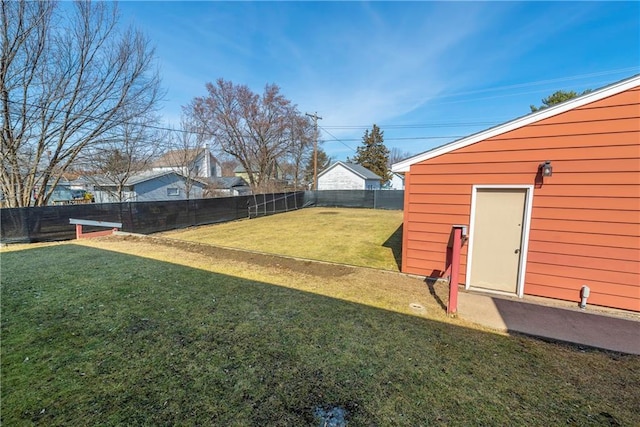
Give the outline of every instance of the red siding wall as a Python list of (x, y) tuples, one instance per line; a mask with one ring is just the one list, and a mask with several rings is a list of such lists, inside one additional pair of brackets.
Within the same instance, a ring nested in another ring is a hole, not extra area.
[[(446, 246), (452, 224), (469, 224), (472, 185), (520, 184), (534, 185), (538, 165), (545, 160), (552, 160), (553, 174), (534, 189), (532, 215), (524, 291), (528, 294), (574, 301), (580, 301), (579, 289), (586, 284), (591, 288), (590, 304), (640, 311), (640, 88), (636, 88), (413, 165), (406, 177), (406, 189), (403, 258), (403, 271), (423, 275), (442, 275), (446, 260)], [(459, 283), (466, 282), (466, 245), (463, 252)]]

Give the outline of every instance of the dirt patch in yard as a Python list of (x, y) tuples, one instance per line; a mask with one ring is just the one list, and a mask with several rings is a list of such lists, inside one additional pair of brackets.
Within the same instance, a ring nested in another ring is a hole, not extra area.
[(224, 259), (236, 262), (241, 262), (258, 266), (263, 267), (275, 268), (283, 271), (283, 273), (292, 272), (304, 274), (324, 278), (336, 278), (345, 276), (354, 273), (355, 267), (324, 262), (299, 259), (268, 254), (258, 252), (219, 247), (206, 244), (184, 241), (161, 237), (148, 237), (126, 236), (119, 238), (127, 240), (140, 241), (143, 239), (146, 241), (151, 240), (159, 244), (176, 248), (185, 251), (199, 254), (217, 259)]

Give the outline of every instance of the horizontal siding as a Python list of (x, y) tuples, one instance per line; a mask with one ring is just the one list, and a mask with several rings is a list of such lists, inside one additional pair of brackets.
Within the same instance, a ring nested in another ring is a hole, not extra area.
[[(417, 222), (412, 219), (407, 225), (407, 229), (410, 231), (414, 231), (426, 233), (434, 233), (441, 234), (448, 237), (450, 234), (452, 225), (457, 223), (450, 221), (446, 223), (426, 222)], [(415, 214), (409, 214), (410, 217), (413, 218)]]
[(630, 184), (626, 185), (551, 185), (549, 178), (546, 185), (542, 186), (543, 190), (536, 190), (539, 196), (586, 197), (599, 197), (622, 198), (632, 198), (637, 201), (640, 194), (640, 190), (637, 185)]
[(594, 122), (615, 120), (623, 118), (628, 119), (634, 118), (638, 114), (633, 110), (638, 108), (632, 101), (625, 104), (610, 106), (586, 106), (582, 108), (572, 110), (565, 113), (564, 115), (552, 117), (546, 120), (544, 124), (565, 124), (570, 123), (581, 124), (585, 122)]
[(574, 232), (563, 230), (559, 231), (547, 230), (538, 230), (530, 237), (530, 241), (562, 242), (568, 244), (572, 244), (590, 246), (616, 247), (633, 249), (637, 250), (638, 246), (638, 238), (634, 236), (623, 236), (602, 234), (598, 232), (594, 233)]
[[(554, 164), (554, 169), (557, 174), (571, 172), (608, 172), (612, 171), (621, 172), (640, 172), (640, 162), (635, 158), (628, 158), (626, 159), (603, 159), (596, 162), (589, 160), (566, 160), (562, 163), (561, 170)], [(422, 175), (456, 175), (460, 172), (452, 170), (451, 164), (429, 164), (428, 166), (424, 164), (416, 165), (416, 169), (415, 173)], [(521, 173), (525, 170), (532, 171), (536, 170), (540, 162), (536, 161), (532, 161), (527, 164), (515, 163), (502, 163), (499, 168), (499, 172), (504, 174)], [(484, 174), (497, 172), (495, 163), (472, 163), (465, 167), (465, 174)]]
[(528, 251), (528, 262), (550, 265), (565, 266), (570, 266), (587, 269), (591, 271), (599, 270), (607, 272), (612, 271), (640, 272), (640, 263), (636, 261), (614, 259), (610, 257), (606, 258), (600, 258), (588, 256), (579, 256), (553, 252), (549, 253)]
[(403, 247), (409, 247), (408, 244), (410, 241), (423, 242), (432, 242), (444, 245), (448, 240), (450, 235), (450, 232), (441, 233), (429, 231), (419, 232), (421, 231), (413, 231), (410, 233), (411, 237)]
[(627, 248), (614, 246), (598, 246), (583, 244), (577, 244), (565, 243), (561, 240), (547, 241), (542, 241), (530, 239), (529, 244), (529, 252), (548, 253), (563, 253), (586, 257), (607, 259), (611, 258), (621, 260), (634, 261), (639, 262), (637, 251), (631, 248)]
[(464, 195), (470, 201), (470, 195), (471, 185), (459, 185), (441, 184), (437, 185), (413, 184), (411, 185), (413, 193), (409, 197), (409, 201), (412, 202), (414, 195)]
[[(553, 147), (526, 150), (522, 149), (473, 152), (454, 152), (428, 160), (436, 164), (448, 163), (452, 165), (471, 164), (480, 162), (487, 163), (537, 162), (548, 160), (555, 162), (571, 160), (590, 160), (597, 161), (604, 158), (627, 159), (638, 159), (638, 144), (618, 145), (613, 145), (604, 150), (602, 146), (580, 146), (565, 148), (560, 147), (561, 137), (557, 142)], [(496, 165), (496, 170), (499, 170), (499, 165)], [(610, 151), (605, 155), (603, 151)]]
[(542, 208), (594, 209), (599, 210), (627, 211), (640, 211), (640, 198), (630, 197), (615, 197), (596, 197), (585, 195), (577, 197), (575, 196), (551, 196), (547, 195), (546, 197), (535, 197), (532, 204), (535, 209)]
[[(637, 298), (632, 298), (616, 295), (598, 293), (592, 292), (588, 300), (588, 304), (612, 307), (625, 310), (640, 311), (640, 300)], [(580, 300), (579, 293), (573, 290), (541, 285), (530, 285), (527, 294), (530, 295), (579, 302)]]
[(444, 246), (445, 248), (446, 243), (439, 241), (432, 241), (416, 240), (410, 239), (407, 244), (407, 250), (421, 251), (430, 252), (442, 252)]
[(411, 213), (412, 221), (418, 223), (431, 223), (431, 222), (439, 224), (467, 224), (469, 219), (469, 215), (457, 215), (434, 213)]
[(576, 110), (581, 110), (597, 108), (622, 106), (624, 105), (633, 107), (634, 105), (637, 111), (640, 98), (640, 87), (636, 87), (615, 95), (590, 104), (584, 105)]
[[(521, 170), (517, 173), (495, 173), (467, 173), (461, 174), (419, 175), (415, 177), (415, 184), (480, 184), (484, 183), (503, 184), (507, 184), (515, 182), (524, 183), (534, 183), (539, 163), (525, 165), (520, 164)], [(640, 173), (618, 172), (594, 172), (590, 171), (584, 172), (565, 173), (561, 170), (561, 166), (557, 167), (552, 163), (554, 175), (545, 179), (554, 185), (571, 185), (575, 184), (582, 185), (624, 185), (629, 184), (636, 185), (640, 185)]]
[(618, 270), (605, 270), (595, 269), (566, 265), (562, 265), (542, 263), (536, 263), (529, 260), (527, 266), (527, 273), (533, 273), (547, 275), (551, 277), (555, 276), (560, 277), (567, 277), (584, 280), (586, 284), (590, 280), (636, 286), (640, 283), (640, 275), (636, 272), (626, 272)]
[(625, 223), (638, 225), (640, 230), (640, 216), (638, 211), (630, 210), (593, 209), (589, 208), (578, 209), (570, 208), (540, 207), (536, 207), (534, 210), (535, 214), (534, 219), (557, 219), (562, 220), (569, 219), (573, 221), (590, 221), (610, 223)]
[[(580, 299), (580, 291), (585, 282), (579, 279), (562, 277), (555, 277), (551, 279), (546, 275), (534, 274), (527, 274), (527, 282), (532, 285), (549, 287), (551, 284), (555, 287), (560, 288), (574, 292), (576, 301)], [(591, 280), (588, 285), (592, 293), (596, 293), (604, 295), (618, 295), (627, 298), (633, 298), (638, 296), (638, 291), (636, 287), (608, 282), (600, 282)]]
[[(551, 181), (554, 177), (553, 176), (547, 179), (541, 189), (536, 189), (535, 193), (542, 193), (546, 196), (577, 197), (630, 197), (637, 201), (640, 196), (640, 187), (636, 184), (614, 185), (594, 184), (590, 185), (572, 184), (557, 184)], [(409, 201), (412, 205), (416, 193), (425, 196), (430, 201), (427, 203), (433, 203), (434, 197), (443, 195), (449, 197), (453, 195), (464, 196), (459, 199), (467, 199), (467, 206), (471, 204), (471, 184), (416, 184), (411, 186), (415, 193), (409, 196)], [(500, 174), (496, 174), (493, 180), (485, 177), (482, 181), (478, 180), (477, 185), (504, 185), (509, 184), (530, 185), (534, 185), (534, 177), (532, 173), (526, 181), (509, 180), (507, 176)], [(470, 176), (467, 179), (471, 181), (474, 177)], [(443, 198), (443, 202), (449, 201)], [(440, 196), (436, 198), (440, 201)]]
[[(522, 135), (514, 133), (506, 133), (489, 140), (483, 141), (481, 145), (473, 144), (447, 154), (462, 154), (494, 152), (506, 152), (519, 151), (525, 143), (526, 148), (534, 153), (546, 152), (562, 148), (566, 149), (575, 148), (590, 148), (606, 146), (616, 147), (635, 146), (637, 129), (632, 131), (619, 132), (608, 134), (584, 134), (566, 135), (562, 136), (558, 135), (548, 135), (540, 136)], [(629, 158), (612, 156), (607, 158)], [(600, 157), (591, 157), (591, 159), (596, 159)]]
[(553, 123), (548, 120), (532, 124), (526, 127), (520, 129), (519, 137), (529, 138), (530, 137), (539, 138), (551, 136), (556, 137), (571, 135), (589, 135), (600, 134), (605, 135), (611, 133), (613, 128), (617, 132), (631, 132), (638, 129), (637, 117), (626, 117), (614, 119), (591, 121), (578, 123), (574, 122), (568, 123), (564, 122), (558, 123)]
[(408, 267), (422, 268), (422, 274), (426, 276), (431, 276), (433, 271), (444, 271), (446, 267), (445, 266), (445, 259), (443, 255), (432, 253), (434, 252), (424, 252), (417, 256), (409, 256), (408, 254), (406, 259)]
[(444, 204), (469, 206), (471, 199), (470, 194), (466, 192), (462, 194), (452, 194), (448, 193), (442, 194), (432, 194), (408, 193), (405, 187), (405, 201), (410, 202), (407, 209), (415, 204), (422, 204), (426, 203), (434, 205), (439, 205)]
[[(405, 212), (412, 215), (404, 215), (404, 226), (407, 231), (403, 233), (403, 244), (402, 271), (409, 273), (435, 277), (442, 277), (446, 269), (447, 245), (449, 241), (451, 229), (450, 225), (451, 215), (457, 215), (457, 219), (468, 222), (468, 209), (469, 197), (468, 192), (453, 187), (453, 191), (462, 191), (460, 196), (451, 195), (449, 190), (440, 190), (436, 188), (430, 188), (428, 194), (415, 193), (416, 188), (421, 189), (420, 186), (413, 185), (413, 177), (409, 172), (405, 177)], [(464, 273), (466, 267), (462, 264), (459, 279), (460, 283), (464, 283), (465, 278)], [(431, 213), (425, 222), (420, 221), (425, 213)], [(442, 191), (445, 195), (441, 197), (433, 191)], [(466, 246), (462, 250), (466, 254)], [(451, 185), (446, 187), (452, 189)]]
[[(640, 90), (634, 89), (474, 144), (411, 166), (408, 174), (405, 207), (403, 271), (426, 275), (445, 268), (447, 244), (453, 224), (469, 224), (472, 185), (534, 185), (534, 192), (525, 281), (525, 294), (578, 301), (581, 286), (590, 285), (592, 292), (589, 303), (640, 311)], [(542, 179), (536, 177), (539, 163), (547, 160), (552, 161), (553, 175)], [(467, 250), (464, 246), (460, 280), (464, 280)]]
[(468, 205), (460, 204), (449, 204), (419, 203), (415, 203), (410, 206), (410, 212), (417, 213), (451, 214), (452, 215), (465, 215), (468, 217), (469, 210)]
[(601, 223), (597, 222), (556, 219), (533, 219), (531, 223), (531, 238), (535, 238), (535, 232), (539, 230), (556, 231), (566, 231), (582, 233), (592, 236), (598, 233), (617, 236), (631, 236), (640, 237), (640, 225), (636, 223)]
[(445, 268), (446, 256), (446, 251), (430, 251), (422, 250), (420, 251), (409, 249), (407, 251), (407, 257), (410, 259), (419, 259), (430, 260), (438, 263), (440, 269)]

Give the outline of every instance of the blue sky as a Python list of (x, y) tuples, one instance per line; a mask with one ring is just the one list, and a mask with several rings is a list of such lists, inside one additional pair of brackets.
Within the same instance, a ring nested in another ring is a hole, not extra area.
[(167, 96), (161, 112), (166, 123), (178, 124), (182, 106), (195, 97), (206, 95), (204, 85), (221, 77), (237, 84), (245, 84), (259, 94), (267, 83), (276, 83), (301, 112), (319, 113), (324, 150), (337, 161), (353, 155), (366, 129), (377, 123), (384, 132), (385, 146), (416, 154), (452, 140), (529, 113), (529, 107), (558, 89), (582, 91), (596, 88), (640, 73), (640, 2), (199, 2), (121, 2), (120, 9), (123, 23), (132, 23), (145, 32), (154, 43)]

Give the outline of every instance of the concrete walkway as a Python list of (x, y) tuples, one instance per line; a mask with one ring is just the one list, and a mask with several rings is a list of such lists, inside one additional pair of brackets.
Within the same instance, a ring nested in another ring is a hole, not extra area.
[(458, 302), (458, 314), (460, 318), (490, 328), (505, 331), (514, 332), (625, 353), (640, 355), (640, 317), (630, 313), (626, 316), (618, 316), (587, 309), (583, 311), (578, 308), (559, 307), (535, 303), (519, 299), (467, 292), (460, 292)]

